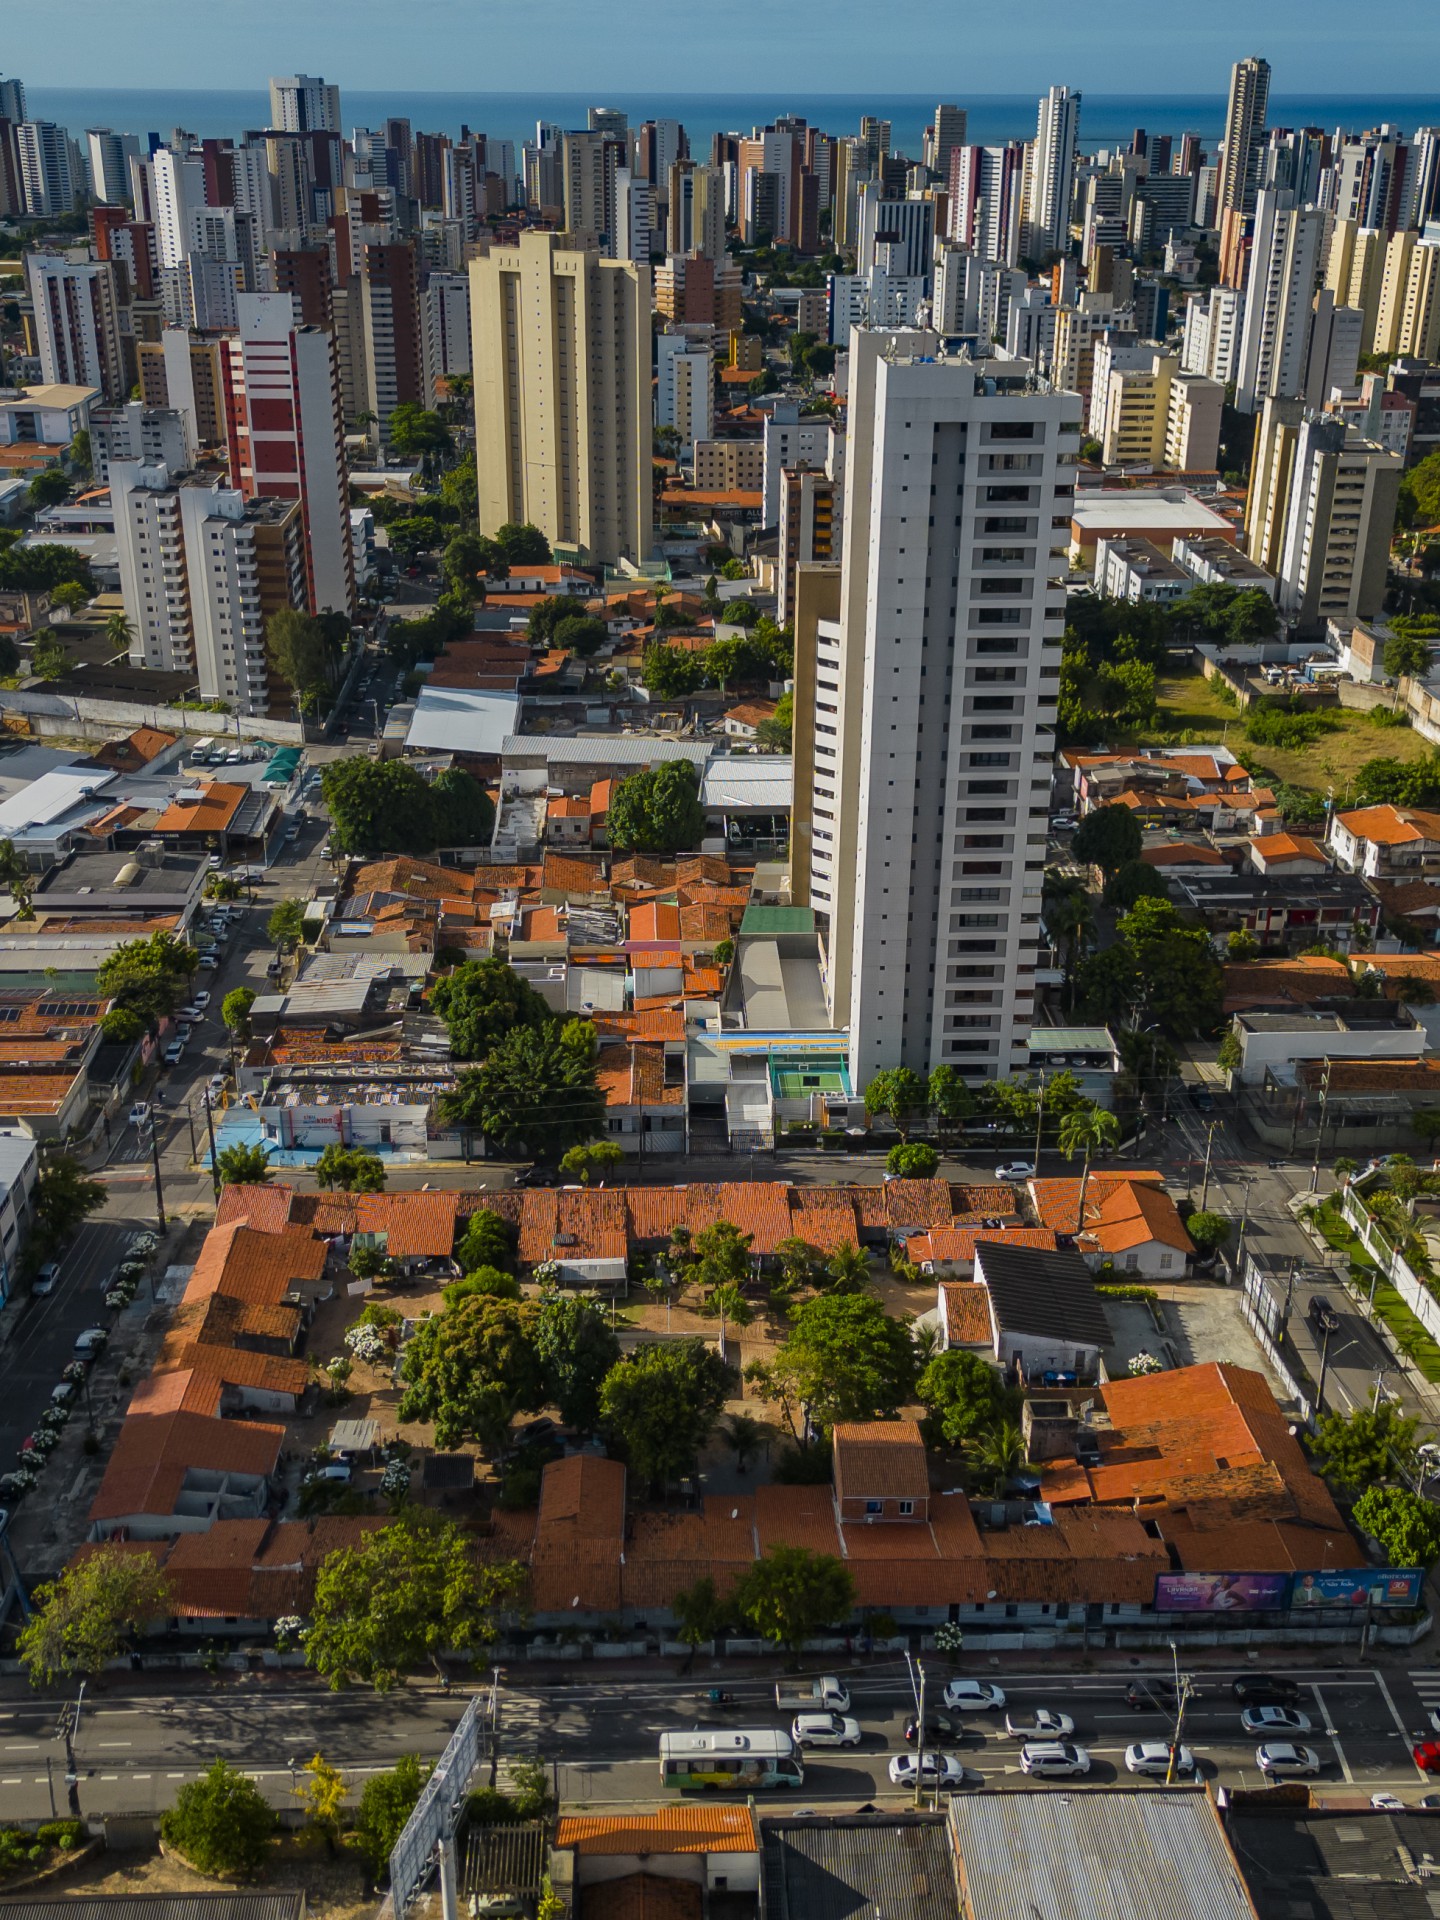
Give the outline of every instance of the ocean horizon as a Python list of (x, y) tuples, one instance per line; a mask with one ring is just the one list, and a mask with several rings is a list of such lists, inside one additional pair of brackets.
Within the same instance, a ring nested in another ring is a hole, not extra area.
[[(537, 119), (569, 127), (584, 126), (587, 106), (606, 105), (627, 112), (632, 127), (653, 116), (679, 119), (697, 153), (716, 131), (747, 131), (784, 113), (798, 114), (830, 134), (856, 133), (862, 113), (891, 120), (893, 149), (919, 159), (921, 131), (941, 97), (967, 108), (969, 139), (979, 145), (1035, 135), (1036, 95), (1023, 94), (808, 94), (799, 91), (699, 93), (454, 92), (341, 88), (343, 130), (377, 126), (388, 116), (408, 118), (416, 131), (457, 135), (462, 126), (520, 145), (533, 137)], [(78, 137), (88, 126), (166, 138), (178, 127), (202, 137), (237, 137), (268, 122), (268, 91), (262, 87), (232, 90), (59, 88), (27, 86), (27, 105), (32, 116), (56, 122)], [(1082, 91), (1080, 142), (1084, 151), (1128, 142), (1137, 127), (1174, 138), (1190, 131), (1213, 146), (1223, 131), (1225, 94), (1101, 94)], [(1440, 92), (1414, 94), (1272, 94), (1268, 122), (1277, 127), (1318, 126), (1327, 131), (1360, 132), (1389, 122), (1407, 130), (1440, 123)]]

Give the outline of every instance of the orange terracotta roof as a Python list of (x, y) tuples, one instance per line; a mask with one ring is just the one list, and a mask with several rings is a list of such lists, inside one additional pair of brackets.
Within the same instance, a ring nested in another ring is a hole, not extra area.
[(903, 1420), (839, 1423), (833, 1429), (834, 1479), (837, 1499), (880, 1498), (927, 1500), (930, 1492), (926, 1453), (918, 1422)]
[(988, 1289), (979, 1282), (945, 1282), (940, 1290), (943, 1297), (945, 1321), (949, 1342), (952, 1346), (971, 1345), (990, 1345), (994, 1337)]
[(124, 1420), (90, 1513), (91, 1521), (119, 1520), (133, 1514), (172, 1515), (188, 1472), (231, 1473), (248, 1476), (267, 1476), (274, 1472), (285, 1437), (284, 1426), (209, 1418), (183, 1411), (154, 1417), (140, 1416)]
[(1302, 955), (1281, 959), (1224, 963), (1224, 1010), (1227, 1014), (1253, 1008), (1282, 1005), (1305, 1005), (1351, 991), (1350, 971), (1342, 960), (1320, 955)]
[[(1041, 1224), (1059, 1233), (1073, 1235), (1079, 1229), (1078, 1212), (1082, 1182), (1080, 1178), (1059, 1177), (1031, 1181), (1030, 1191), (1036, 1216)], [(1119, 1174), (1092, 1172), (1086, 1187), (1086, 1224), (1091, 1227), (1102, 1217), (1106, 1204), (1118, 1195), (1118, 1206), (1129, 1207), (1129, 1196), (1125, 1189), (1145, 1184), (1159, 1190), (1161, 1200), (1174, 1212), (1174, 1205), (1165, 1194), (1163, 1175), (1156, 1170)]]
[(274, 1232), (261, 1232), (246, 1224), (218, 1225), (207, 1234), (182, 1297), (189, 1304), (216, 1292), (259, 1304), (278, 1304), (301, 1281), (318, 1281), (324, 1274), (328, 1251), (309, 1229), (288, 1227)]
[(1189, 866), (1198, 865), (1221, 866), (1225, 864), (1223, 857), (1217, 850), (1200, 843), (1176, 842), (1143, 849), (1140, 856), (1141, 862), (1155, 868), (1184, 865)]
[(223, 832), (230, 826), (244, 801), (253, 794), (250, 786), (211, 781), (200, 788), (200, 798), (192, 803), (176, 799), (160, 814), (155, 823), (155, 831), (162, 833), (192, 833), (209, 834)]
[[(629, 936), (632, 941), (677, 941), (680, 936), (679, 906), (672, 902), (651, 901), (632, 908), (629, 917)], [(669, 964), (680, 964), (677, 953)]]
[(1339, 813), (1335, 818), (1353, 837), (1381, 845), (1400, 845), (1422, 840), (1440, 842), (1440, 814), (1412, 809), (1402, 810), (1388, 804)]
[(911, 1235), (906, 1244), (908, 1257), (917, 1264), (927, 1261), (940, 1265), (974, 1265), (976, 1245), (988, 1242), (1053, 1251), (1057, 1244), (1055, 1231), (1047, 1228), (990, 1228), (966, 1226), (932, 1228), (928, 1233)]
[(1328, 867), (1328, 858), (1321, 844), (1312, 838), (1282, 832), (1253, 837), (1250, 842), (1253, 852), (1261, 857), (1267, 866), (1300, 861)]
[(759, 1839), (751, 1809), (741, 1806), (703, 1806), (677, 1805), (642, 1814), (562, 1816), (557, 1824), (555, 1847), (587, 1855), (657, 1855), (683, 1853), (759, 1852)]

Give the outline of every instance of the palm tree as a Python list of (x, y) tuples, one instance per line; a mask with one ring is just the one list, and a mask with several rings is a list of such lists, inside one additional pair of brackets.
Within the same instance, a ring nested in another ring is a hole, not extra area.
[(109, 615), (106, 621), (104, 631), (107, 642), (119, 653), (129, 653), (135, 633), (124, 611), (117, 610)]
[(837, 1248), (826, 1263), (828, 1281), (823, 1290), (837, 1295), (852, 1294), (864, 1291), (870, 1283), (870, 1267), (868, 1258), (854, 1243), (847, 1241)]
[(980, 1477), (984, 1479), (993, 1492), (1002, 1492), (1015, 1473), (1027, 1462), (1027, 1450), (1021, 1429), (1014, 1421), (1005, 1420), (965, 1446), (965, 1454)]
[(742, 1413), (730, 1416), (725, 1422), (723, 1432), (725, 1440), (736, 1454), (737, 1471), (743, 1474), (765, 1441), (766, 1430), (763, 1424), (751, 1416)]
[(934, 1321), (921, 1324), (917, 1322), (912, 1329), (912, 1340), (916, 1350), (918, 1366), (922, 1369), (942, 1350), (942, 1337), (940, 1328)]
[(1113, 1113), (1100, 1107), (1068, 1113), (1062, 1118), (1059, 1129), (1059, 1147), (1069, 1160), (1083, 1150), (1084, 1159), (1076, 1218), (1076, 1234), (1084, 1230), (1085, 1210), (1092, 1155), (1096, 1150), (1107, 1151), (1118, 1145), (1120, 1138), (1120, 1125)]
[(1066, 998), (1068, 1002), (1081, 949), (1094, 925), (1093, 905), (1088, 891), (1077, 881), (1066, 879), (1046, 888), (1042, 906), (1042, 916), (1046, 930), (1057, 946), (1063, 948), (1063, 969), (1066, 981)]

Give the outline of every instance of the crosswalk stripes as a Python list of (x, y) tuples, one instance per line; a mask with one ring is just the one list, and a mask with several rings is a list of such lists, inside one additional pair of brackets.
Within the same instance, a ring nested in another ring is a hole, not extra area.
[(1426, 1709), (1440, 1709), (1440, 1670), (1411, 1670), (1407, 1676)]

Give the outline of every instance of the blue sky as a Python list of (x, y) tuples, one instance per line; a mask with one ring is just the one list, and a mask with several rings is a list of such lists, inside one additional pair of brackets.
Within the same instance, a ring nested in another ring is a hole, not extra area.
[(1394, 0), (1370, 12), (1347, 0), (1212, 0), (1178, 6), (1159, 0), (1009, 0), (826, 0), (821, 6), (782, 0), (633, 0), (40, 0), (18, 12), (29, 28), (6, 52), (8, 68), (37, 86), (233, 87), (257, 84), (272, 72), (306, 70), (351, 87), (499, 91), (669, 87), (679, 92), (751, 93), (786, 86), (809, 92), (879, 90), (930, 92), (963, 102), (968, 94), (1038, 91), (1056, 79), (1100, 93), (1220, 91), (1233, 59), (1256, 50), (1271, 59), (1277, 93), (1413, 92), (1435, 86), (1440, 60), (1440, 7), (1432, 0)]

